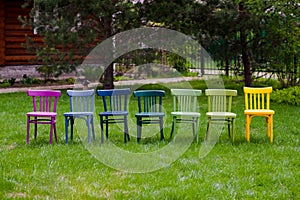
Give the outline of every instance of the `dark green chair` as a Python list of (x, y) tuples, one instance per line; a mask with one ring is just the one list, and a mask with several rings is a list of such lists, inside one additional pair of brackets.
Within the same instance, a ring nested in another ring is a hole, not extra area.
[(163, 119), (165, 115), (165, 114), (162, 110), (162, 97), (165, 96), (165, 91), (161, 90), (137, 90), (139, 91), (134, 91), (134, 96), (138, 98), (138, 113), (136, 113), (137, 127), (137, 140), (139, 143), (141, 139), (142, 127), (143, 124), (159, 124), (160, 128), (160, 139), (162, 140), (164, 139), (163, 128)]

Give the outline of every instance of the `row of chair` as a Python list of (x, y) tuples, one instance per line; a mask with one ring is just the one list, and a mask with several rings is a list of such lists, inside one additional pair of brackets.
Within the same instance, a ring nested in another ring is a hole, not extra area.
[[(130, 89), (97, 90), (97, 95), (103, 99), (103, 111), (99, 113), (101, 134), (101, 142), (104, 142), (104, 123), (106, 126), (106, 140), (108, 137), (108, 128), (109, 124), (120, 123), (124, 123), (124, 140), (125, 144), (130, 139), (128, 131), (128, 112), (127, 108)], [(56, 123), (56, 109), (58, 98), (61, 94), (61, 91), (49, 90), (28, 90), (27, 95), (32, 96), (34, 111), (27, 113), (27, 132), (26, 143), (29, 144), (30, 132), (30, 123), (34, 124), (34, 139), (37, 135), (37, 124), (50, 124), (50, 144), (52, 144), (52, 138), (53, 132), (57, 142)], [(193, 89), (171, 89), (171, 94), (173, 97), (173, 105), (171, 138), (176, 132), (176, 123), (192, 123), (193, 135), (198, 143), (198, 136), (200, 112), (197, 105), (198, 101), (198, 97), (202, 95), (202, 91)], [(133, 92), (138, 101), (138, 112), (135, 114), (137, 126), (137, 141), (140, 142), (141, 138), (143, 124), (159, 124), (160, 128), (160, 139), (164, 140), (163, 125), (163, 119), (165, 114), (162, 110), (162, 100), (165, 95), (165, 91), (161, 90), (138, 90)], [(76, 118), (84, 119), (88, 128), (88, 141), (92, 142), (91, 135), (95, 140), (94, 125), (94, 90), (67, 90), (67, 94), (70, 98), (70, 112), (64, 113), (65, 120), (66, 140), (68, 144), (69, 125), (71, 134), (69, 138), (73, 139), (73, 127)], [(229, 136), (234, 142), (234, 121), (236, 117), (235, 113), (231, 112), (232, 97), (237, 95), (237, 90), (221, 89), (206, 89), (205, 93), (208, 97), (208, 111), (206, 114), (208, 121), (206, 133), (206, 138), (208, 139), (211, 126), (212, 123), (226, 123), (228, 126), (228, 132)], [(273, 116), (275, 112), (270, 109), (270, 94), (272, 91), (272, 87), (262, 88), (256, 88), (244, 87), (245, 102), (246, 128), (246, 140), (250, 142), (250, 128), (251, 118), (255, 116), (265, 116), (267, 123), (267, 132), (271, 142), (273, 141)]]

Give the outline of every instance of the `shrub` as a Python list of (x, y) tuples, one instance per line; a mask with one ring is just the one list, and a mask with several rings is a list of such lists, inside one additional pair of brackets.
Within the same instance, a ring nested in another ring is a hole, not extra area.
[(271, 95), (271, 100), (275, 102), (280, 103), (291, 105), (300, 105), (300, 86), (294, 86), (296, 87), (291, 87), (279, 90), (274, 91)]
[(15, 84), (16, 78), (11, 78), (7, 81), (11, 84), (9, 85), (12, 86)]
[(32, 80), (33, 85), (34, 84), (41, 84), (42, 82), (42, 80), (35, 78)]
[(66, 81), (66, 83), (70, 84), (74, 84), (75, 83), (75, 79), (71, 77), (69, 78), (68, 78), (64, 81)]
[(11, 85), (7, 79), (6, 79), (2, 82), (0, 82), (0, 88), (5, 88), (10, 86)]

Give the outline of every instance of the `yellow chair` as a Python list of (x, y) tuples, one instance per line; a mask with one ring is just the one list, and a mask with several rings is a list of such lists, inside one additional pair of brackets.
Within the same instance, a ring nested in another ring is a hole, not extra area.
[(270, 110), (270, 95), (272, 91), (272, 87), (257, 88), (245, 87), (244, 86), (245, 104), (245, 109), (244, 113), (246, 116), (246, 139), (249, 143), (250, 141), (250, 130), (251, 118), (257, 116), (262, 116), (266, 118), (267, 126), (267, 134), (270, 139), (271, 144), (273, 141), (273, 116), (276, 112), (274, 110)]

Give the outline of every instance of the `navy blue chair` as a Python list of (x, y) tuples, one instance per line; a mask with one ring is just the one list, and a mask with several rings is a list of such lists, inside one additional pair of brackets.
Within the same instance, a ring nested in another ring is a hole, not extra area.
[(70, 98), (70, 112), (68, 112), (64, 113), (65, 120), (66, 142), (68, 145), (68, 132), (69, 122), (71, 125), (71, 141), (73, 138), (73, 129), (74, 123), (76, 118), (79, 118), (85, 120), (88, 130), (88, 140), (90, 144), (91, 142), (91, 133), (90, 129), (92, 129), (93, 139), (95, 140), (94, 128), (94, 124), (93, 120), (94, 116), (94, 90), (67, 90), (67, 94)]
[(101, 90), (97, 90), (97, 95), (101, 97), (103, 101), (104, 111), (99, 113), (100, 118), (101, 140), (102, 144), (104, 142), (103, 127), (104, 124), (106, 124), (106, 139), (108, 139), (108, 125), (111, 124), (120, 123), (124, 123), (124, 141), (125, 143), (130, 140), (130, 138), (128, 132), (128, 110), (127, 112), (128, 97), (130, 93), (130, 89), (128, 88), (124, 88), (126, 89), (119, 89)]
[(165, 114), (162, 110), (162, 97), (165, 96), (165, 91), (161, 90), (136, 90), (138, 91), (134, 91), (134, 96), (138, 98), (138, 113), (136, 113), (137, 127), (137, 140), (139, 143), (141, 139), (142, 125), (145, 124), (159, 124), (160, 128), (160, 139), (162, 140), (164, 139), (163, 128), (163, 119), (165, 115)]

